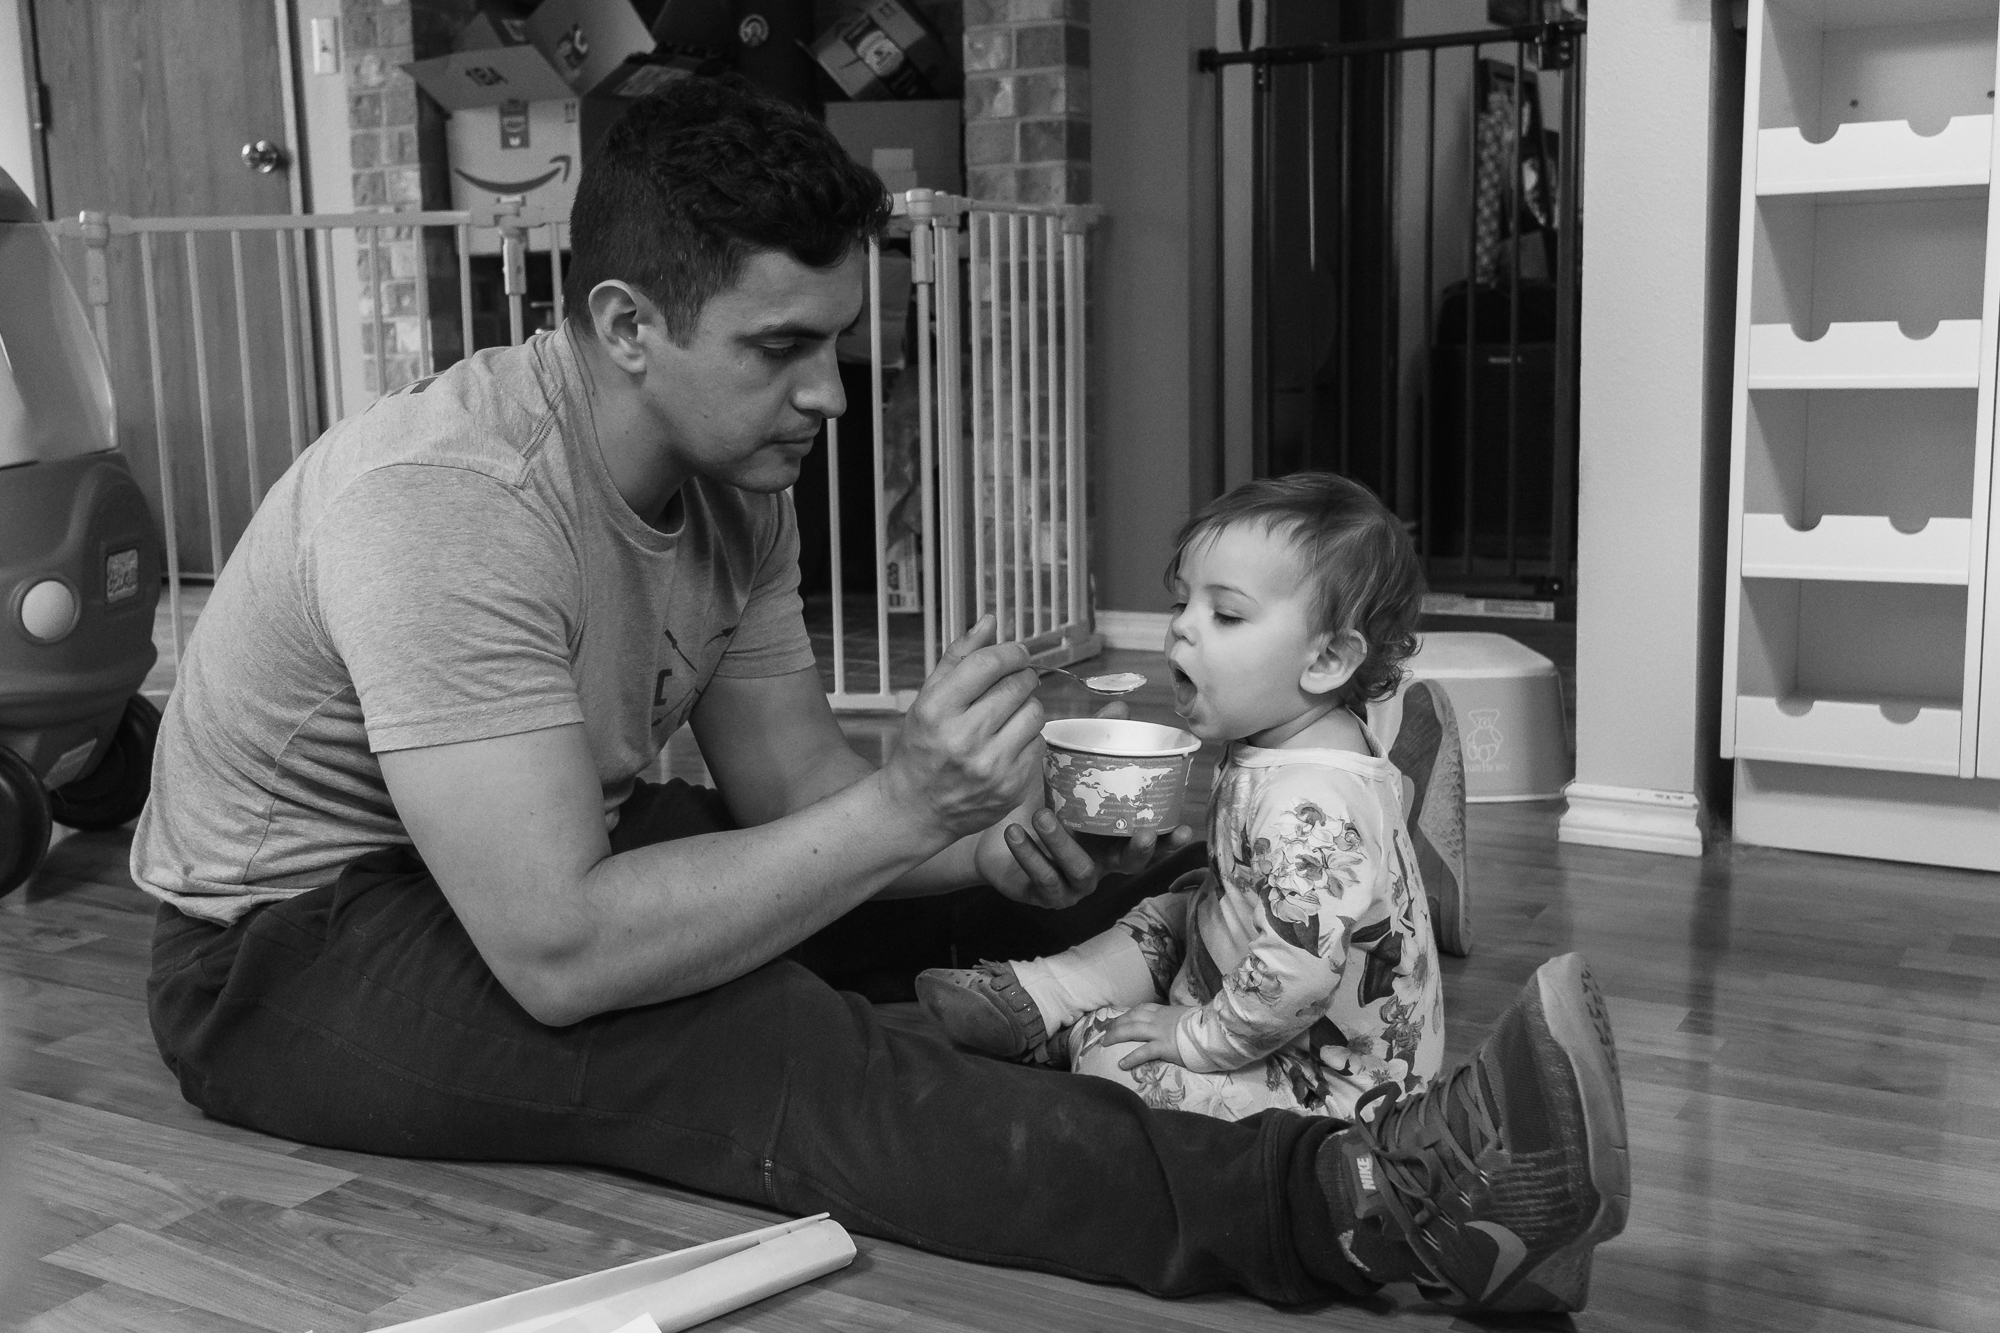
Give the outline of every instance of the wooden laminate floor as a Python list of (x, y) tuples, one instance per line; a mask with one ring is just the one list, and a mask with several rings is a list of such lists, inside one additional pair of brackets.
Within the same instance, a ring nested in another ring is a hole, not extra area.
[[(1445, 965), (1452, 1057), (1460, 1059), (1541, 960), (1568, 948), (1586, 951), (1609, 997), (1623, 1060), (1635, 1179), (1631, 1226), (1598, 1254), (1592, 1307), (1573, 1322), (1581, 1330), (1988, 1330), (2000, 1328), (2000, 880), (1992, 876), (1725, 846), (1699, 861), (1557, 845), (1552, 805), (1474, 807), (1470, 834), (1479, 939), (1474, 956)], [(15, 1032), (0, 1218), (20, 1260), (0, 1282), (0, 1326), (44, 1330), (346, 1330), (372, 1327), (749, 1228), (770, 1218), (760, 1210), (598, 1170), (392, 1160), (304, 1147), (206, 1120), (182, 1101), (153, 1050), (142, 1005), (151, 907), (127, 879), (125, 832), (66, 838), (31, 887), (0, 903), (0, 1010)], [(720, 1321), (715, 1327), (767, 1330), (1263, 1330), (1474, 1327), (1394, 1289), (1377, 1306), (1280, 1311), (1236, 1295), (1167, 1303), (1114, 1287), (969, 1265), (863, 1238), (853, 1267)], [(893, 728), (860, 718), (850, 726), (858, 748), (877, 757)], [(683, 737), (669, 755), (673, 771), (695, 773), (698, 762)], [(1085, 701), (1051, 687), (1052, 712), (1081, 711)]]

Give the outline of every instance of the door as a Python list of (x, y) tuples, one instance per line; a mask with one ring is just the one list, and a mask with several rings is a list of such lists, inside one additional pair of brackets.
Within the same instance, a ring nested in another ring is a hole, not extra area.
[[(298, 202), (280, 20), (284, 0), (30, 0), (38, 76), (49, 91), (44, 136), (50, 214), (71, 217), (85, 210), (145, 217), (291, 214)], [(109, 362), (117, 397), (120, 441), (163, 521), (160, 438), (171, 458), (175, 543), (184, 573), (214, 573), (246, 523), (257, 499), (290, 461), (294, 428), (311, 408), (288, 395), (279, 247), (271, 232), (213, 232), (194, 237), (191, 284), (189, 247), (181, 233), (153, 237), (153, 281), (160, 359), (158, 429), (140, 237), (112, 237), (108, 253), (110, 292)], [(262, 141), (279, 147), (262, 172), (245, 161), (244, 146)], [(81, 250), (65, 241), (65, 256), (82, 289)], [(295, 311), (307, 308), (296, 280), (290, 288)]]

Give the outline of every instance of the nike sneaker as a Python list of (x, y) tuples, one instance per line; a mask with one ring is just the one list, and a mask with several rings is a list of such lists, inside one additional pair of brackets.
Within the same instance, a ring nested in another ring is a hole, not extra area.
[(1580, 1311), (1585, 1306), (1594, 1247), (1623, 1230), (1629, 1205), (1630, 1177), (1624, 1110), (1613, 1036), (1602, 997), (1580, 954), (1571, 953), (1545, 963), (1493, 1028), (1470, 1061), (1424, 1093), (1398, 1100), (1392, 1085), (1376, 1089), (1365, 1098), (1356, 1123), (1327, 1140), (1319, 1172), (1353, 1221), (1340, 1238), (1349, 1255), (1380, 1280), (1405, 1275), (1367, 1258), (1381, 1253), (1386, 1238), (1415, 1260), (1406, 1269), (1425, 1295), (1450, 1305), (1502, 1312)]

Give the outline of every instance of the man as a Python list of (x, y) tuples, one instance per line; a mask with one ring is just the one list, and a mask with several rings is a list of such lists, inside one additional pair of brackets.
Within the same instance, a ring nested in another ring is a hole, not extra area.
[[(861, 313), (865, 241), (885, 220), (882, 187), (807, 116), (730, 84), (693, 80), (632, 109), (585, 172), (574, 212), (567, 327), (465, 362), (332, 428), (272, 490), (215, 587), (163, 724), (153, 798), (133, 841), (134, 879), (162, 900), (150, 994), (156, 1036), (188, 1099), (214, 1115), (294, 1139), (377, 1153), (613, 1165), (955, 1255), (1187, 1293), (1227, 1285), (1292, 1302), (1414, 1276), (1456, 1301), (1530, 1309), (1580, 1305), (1592, 1246), (1623, 1223), (1622, 1118), (1607, 1040), (1587, 977), (1552, 964), (1450, 1086), (1359, 1125), (1276, 1114), (1239, 1124), (1148, 1110), (1125, 1089), (960, 1054), (934, 1032), (884, 1027), (870, 1006), (784, 956), (860, 905), (983, 883), (1014, 901), (1059, 909), (1166, 850), (1137, 838), (1106, 865), (1038, 810), (1040, 716), (1026, 654), (982, 624), (946, 652), (879, 773), (851, 754), (825, 702), (801, 619), (790, 486), (823, 420), (844, 411), (833, 342)], [(636, 782), (682, 719), (690, 719), (720, 793)]]

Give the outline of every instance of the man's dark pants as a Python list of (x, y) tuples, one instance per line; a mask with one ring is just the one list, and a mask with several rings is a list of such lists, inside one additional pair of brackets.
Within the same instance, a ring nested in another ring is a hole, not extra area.
[[(1195, 862), (1184, 853), (1131, 883), (1061, 914), (1014, 907), (988, 892), (866, 905), (784, 957), (706, 993), (549, 1029), (532, 1018), (496, 982), (415, 853), (399, 848), (358, 857), (333, 885), (255, 911), (227, 930), (161, 908), (149, 992), (155, 1036), (188, 1101), (215, 1116), (293, 1140), (385, 1155), (580, 1163), (620, 1168), (799, 1215), (827, 1211), (848, 1228), (961, 1258), (1127, 1283), (1167, 1296), (1232, 1286), (1284, 1303), (1373, 1288), (1342, 1260), (1314, 1169), (1315, 1152), (1337, 1123), (1274, 1112), (1239, 1123), (1146, 1108), (1131, 1091), (1102, 1080), (1037, 1070), (960, 1052), (923, 1023), (883, 1019), (864, 995), (834, 990), (824, 978), (891, 995), (920, 967), (1050, 951), (1090, 935)], [(716, 795), (676, 782), (640, 788), (622, 812), (613, 850), (730, 827)]]

